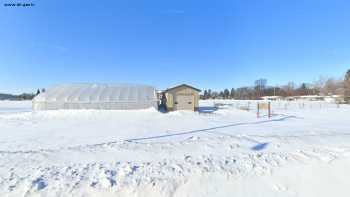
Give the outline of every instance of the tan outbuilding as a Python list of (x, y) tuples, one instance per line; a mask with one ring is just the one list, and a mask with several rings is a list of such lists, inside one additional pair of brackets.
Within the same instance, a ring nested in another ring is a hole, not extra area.
[(169, 111), (184, 110), (188, 110), (197, 111), (199, 106), (199, 93), (201, 90), (185, 84), (181, 84), (183, 85), (176, 86), (172, 88), (170, 88), (164, 91), (166, 99), (166, 104), (168, 112)]

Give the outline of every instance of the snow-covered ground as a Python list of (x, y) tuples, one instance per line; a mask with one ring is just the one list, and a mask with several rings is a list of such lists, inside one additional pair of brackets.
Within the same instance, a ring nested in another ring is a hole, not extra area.
[(32, 110), (32, 102), (30, 101), (9, 101), (5, 100), (7, 101), (0, 101), (0, 114), (8, 113), (23, 112), (27, 112)]
[[(43, 111), (31, 112), (31, 102), (0, 101), (0, 196), (157, 196), (161, 197), (172, 196), (176, 197), (189, 196), (239, 196), (243, 197), (274, 196), (305, 196), (310, 197), (347, 196), (350, 192), (350, 185), (348, 179), (350, 175), (350, 106), (321, 102), (272, 102), (273, 117), (269, 119), (263, 110), (261, 119), (256, 117), (256, 101), (215, 101), (200, 101), (200, 112), (181, 112), (161, 113), (153, 109), (122, 111), (74, 110)], [(214, 108), (215, 102), (219, 108)]]

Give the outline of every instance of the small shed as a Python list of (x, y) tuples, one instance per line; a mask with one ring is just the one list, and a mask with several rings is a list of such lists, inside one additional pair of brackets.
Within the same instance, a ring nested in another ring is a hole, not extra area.
[(166, 106), (168, 111), (184, 110), (188, 110), (197, 111), (199, 106), (199, 93), (201, 90), (186, 84), (182, 84), (168, 89), (164, 91), (164, 93), (166, 97)]

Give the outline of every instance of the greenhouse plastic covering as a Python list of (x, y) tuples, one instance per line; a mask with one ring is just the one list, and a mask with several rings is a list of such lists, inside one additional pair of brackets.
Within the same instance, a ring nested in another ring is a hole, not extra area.
[(66, 109), (140, 109), (152, 107), (157, 107), (157, 99), (155, 87), (144, 85), (120, 84), (71, 84), (67, 85), (63, 85), (55, 86), (36, 96), (33, 100), (33, 110)]

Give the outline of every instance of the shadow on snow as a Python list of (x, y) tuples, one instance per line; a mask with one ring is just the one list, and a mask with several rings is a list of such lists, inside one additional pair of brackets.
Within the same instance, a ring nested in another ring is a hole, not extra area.
[(207, 106), (203, 107), (199, 107), (198, 110), (199, 113), (206, 113), (204, 114), (208, 113), (212, 113), (218, 110), (218, 108), (216, 107), (210, 106)]
[(129, 142), (155, 139), (168, 138), (166, 137), (180, 136), (190, 134), (198, 133), (203, 132), (207, 132), (218, 129), (233, 127), (238, 126), (249, 125), (264, 124), (262, 123), (274, 122), (283, 121), (287, 119), (293, 118), (297, 118), (294, 116), (287, 116), (276, 119), (267, 120), (251, 122), (241, 123), (237, 123), (220, 126), (194, 130), (181, 132), (176, 133), (172, 134), (168, 134), (155, 136), (146, 137), (129, 139), (125, 140), (125, 141)]
[(266, 148), (268, 148), (266, 147), (270, 144), (266, 142), (267, 143), (260, 143), (252, 147), (251, 149), (255, 151), (260, 151)]

